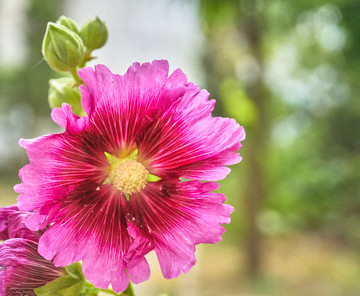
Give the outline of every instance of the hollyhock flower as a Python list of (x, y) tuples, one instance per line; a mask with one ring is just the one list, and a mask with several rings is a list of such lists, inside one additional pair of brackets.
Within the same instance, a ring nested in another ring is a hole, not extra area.
[(63, 268), (55, 267), (52, 262), (45, 260), (37, 251), (38, 246), (37, 243), (31, 240), (19, 238), (13, 238), (7, 240), (0, 244), (0, 295), (7, 296), (21, 296), (19, 295), (36, 296), (34, 289), (38, 288), (59, 277), (64, 274)]
[(19, 211), (17, 204), (2, 208), (0, 208), (0, 240), (5, 240), (11, 238), (22, 238), (29, 239), (34, 241), (38, 241), (41, 235), (44, 231), (42, 230), (34, 232), (27, 228), (25, 224), (25, 220), (29, 218), (30, 214), (29, 212)]
[(134, 63), (124, 75), (116, 75), (103, 65), (97, 65), (94, 70), (89, 67), (79, 70), (79, 74), (85, 85), (80, 86), (83, 107), (88, 116), (79, 117), (73, 114), (70, 106), (65, 104), (53, 110), (51, 118), (66, 130), (59, 134), (51, 134), (31, 140), (20, 140), (20, 145), (27, 150), (31, 162), (20, 171), (22, 183), (14, 187), (19, 194), (19, 208), (33, 212), (26, 225), (33, 230), (41, 229), (52, 223), (39, 240), (39, 253), (49, 260), (54, 259), (55, 266), (65, 266), (82, 259), (84, 275), (97, 287), (106, 288), (111, 283), (114, 291), (119, 292), (126, 288), (130, 278), (135, 284), (149, 279), (150, 269), (144, 256), (154, 249), (165, 278), (172, 278), (189, 271), (196, 261), (194, 254), (195, 246), (200, 243), (214, 243), (220, 240), (224, 230), (221, 224), (230, 223), (231, 206), (222, 204), (226, 198), (223, 194), (211, 192), (219, 188), (216, 183), (203, 181), (216, 181), (224, 178), (231, 170), (224, 166), (237, 163), (242, 159), (237, 152), (245, 135), (243, 128), (232, 119), (211, 116), (215, 101), (208, 99), (209, 93), (189, 81), (179, 68), (168, 77), (169, 66), (166, 60), (142, 64)]

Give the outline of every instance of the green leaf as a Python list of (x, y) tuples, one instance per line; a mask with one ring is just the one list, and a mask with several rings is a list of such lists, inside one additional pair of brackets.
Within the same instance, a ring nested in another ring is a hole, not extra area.
[(69, 266), (65, 267), (66, 274), (50, 282), (45, 285), (34, 290), (37, 296), (79, 296), (84, 290), (86, 281), (84, 276), (81, 270), (81, 263), (76, 263)]
[(82, 265), (78, 262), (71, 265), (65, 267), (65, 269), (66, 273), (74, 278), (81, 279), (85, 280), (85, 278), (82, 272)]

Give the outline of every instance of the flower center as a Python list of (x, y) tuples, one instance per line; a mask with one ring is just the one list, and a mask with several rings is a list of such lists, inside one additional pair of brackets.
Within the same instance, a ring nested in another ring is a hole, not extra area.
[(113, 184), (116, 189), (130, 195), (134, 193), (140, 192), (146, 186), (147, 182), (147, 178), (149, 173), (143, 165), (139, 162), (135, 160), (128, 160), (120, 164), (118, 168), (114, 170), (114, 177)]

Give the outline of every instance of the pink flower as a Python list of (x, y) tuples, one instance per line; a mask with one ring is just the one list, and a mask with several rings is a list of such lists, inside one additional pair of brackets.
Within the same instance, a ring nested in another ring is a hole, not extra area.
[(7, 296), (18, 296), (20, 295), (35, 296), (34, 289), (38, 288), (59, 277), (65, 273), (62, 268), (55, 267), (52, 262), (49, 262), (39, 255), (37, 250), (38, 246), (37, 242), (31, 240), (20, 238), (11, 238), (0, 244), (0, 295)]
[(34, 290), (59, 277), (64, 273), (63, 269), (55, 267), (52, 262), (45, 260), (38, 252), (38, 241), (41, 235), (44, 231), (43, 230), (35, 232), (27, 228), (24, 220), (29, 218), (30, 213), (26, 212), (20, 211), (16, 205), (12, 205), (4, 208), (0, 208), (0, 240), (4, 240), (0, 245), (0, 295), (8, 296), (31, 295), (35, 295)]
[(43, 230), (35, 232), (27, 228), (25, 224), (25, 220), (30, 216), (30, 212), (19, 211), (17, 204), (2, 208), (0, 208), (0, 240), (6, 240), (10, 238), (23, 238), (35, 241), (38, 241), (41, 235), (44, 231)]
[(168, 77), (168, 61), (156, 61), (143, 64), (134, 63), (123, 76), (113, 74), (103, 65), (96, 65), (94, 70), (88, 67), (80, 70), (79, 75), (86, 85), (81, 85), (82, 104), (87, 115), (80, 118), (72, 113), (70, 106), (65, 104), (52, 112), (52, 119), (65, 129), (64, 133), (48, 135), (30, 140), (21, 140), (19, 144), (27, 150), (31, 162), (20, 171), (22, 183), (16, 186), (16, 191), (23, 194), (19, 196), (19, 208), (33, 212), (26, 225), (33, 230), (41, 229), (52, 223), (40, 239), (39, 251), (47, 260), (54, 260), (55, 266), (65, 266), (82, 259), (84, 275), (97, 287), (106, 288), (111, 283), (116, 292), (123, 291), (129, 283), (128, 275), (135, 284), (149, 279), (150, 269), (144, 256), (154, 249), (165, 278), (172, 278), (189, 271), (196, 261), (194, 254), (195, 246), (200, 243), (215, 243), (220, 240), (224, 230), (221, 224), (230, 223), (231, 206), (222, 204), (226, 198), (223, 194), (210, 192), (218, 188), (218, 184), (211, 182), (203, 183), (199, 180), (214, 181), (223, 179), (231, 170), (224, 166), (237, 163), (242, 159), (237, 152), (245, 135), (243, 128), (232, 119), (211, 116), (215, 101), (208, 99), (208, 92), (187, 81), (187, 77), (178, 68)]

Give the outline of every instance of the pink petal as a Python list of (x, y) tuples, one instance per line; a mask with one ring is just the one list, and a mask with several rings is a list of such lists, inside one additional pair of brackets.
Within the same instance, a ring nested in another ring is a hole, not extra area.
[[(241, 147), (240, 143), (245, 137), (244, 129), (238, 124), (233, 119), (207, 116), (201, 116), (201, 111), (197, 110), (199, 113), (191, 112), (195, 119), (188, 115), (182, 118), (173, 118), (173, 113), (168, 117), (158, 119), (146, 133), (140, 147), (143, 151), (145, 159), (150, 159), (149, 169), (156, 175), (163, 176), (171, 174), (176, 174), (184, 178), (202, 180), (214, 181), (223, 179), (231, 171), (223, 165), (235, 164), (242, 159), (236, 151)], [(202, 108), (206, 113), (211, 109)]]
[(230, 223), (230, 215), (233, 210), (231, 206), (222, 204), (225, 198), (223, 194), (208, 192), (217, 188), (217, 184), (211, 183), (202, 183), (197, 181), (169, 184), (169, 182), (161, 184), (154, 183), (147, 186), (146, 191), (142, 194), (134, 195), (130, 200), (130, 208), (133, 219), (137, 224), (142, 235), (152, 241), (155, 247), (155, 251), (159, 260), (161, 269), (165, 278), (172, 278), (180, 275), (181, 271), (186, 272), (195, 264), (196, 260), (194, 255), (195, 249), (195, 245), (201, 243), (214, 243), (220, 240), (224, 230), (221, 224)]
[(64, 103), (61, 108), (54, 108), (51, 114), (53, 120), (66, 130), (73, 133), (78, 133), (84, 129), (88, 124), (88, 117), (80, 117), (72, 113), (72, 110), (70, 105)]
[(86, 67), (79, 70), (78, 73), (81, 78), (84, 82), (86, 86), (81, 85), (80, 89), (82, 97), (82, 105), (85, 111), (89, 115), (91, 115), (99, 101), (104, 98), (105, 95), (109, 93), (109, 89), (114, 88), (115, 75), (111, 73), (107, 67), (103, 65), (98, 65), (95, 67), (95, 71), (90, 67)]
[(59, 147), (61, 147), (61, 135), (52, 134), (30, 140), (20, 139), (19, 144), (26, 149), (31, 163), (21, 169), (19, 175), (23, 182), (14, 187), (15, 191), (22, 194), (18, 197), (19, 205), (19, 209), (23, 211), (31, 211), (40, 207), (43, 203), (48, 201), (52, 203), (56, 197), (62, 193), (64, 189), (58, 186), (51, 176), (56, 174), (57, 154)]
[[(99, 65), (95, 66), (95, 71), (89, 67), (84, 68), (79, 70), (79, 75), (87, 87), (81, 86), (80, 90), (82, 95), (82, 104), (85, 111), (90, 116), (100, 103), (115, 106), (131, 104), (141, 104), (148, 107), (157, 103), (163, 87), (167, 80), (168, 70), (169, 66), (167, 61), (161, 60), (150, 63), (145, 63), (141, 65), (135, 62), (128, 70), (124, 76), (116, 75), (110, 72), (108, 68), (103, 65)], [(172, 79), (179, 84), (180, 80), (174, 76)]]
[[(126, 198), (107, 186), (103, 186), (99, 191), (85, 191), (75, 192), (70, 195), (58, 215), (54, 220), (54, 224), (44, 233), (39, 242), (39, 253), (47, 259), (52, 260), (56, 266), (65, 266), (81, 260), (83, 264), (83, 272), (87, 279), (97, 287), (107, 289), (110, 282), (116, 292), (122, 292), (127, 286), (129, 281), (126, 270), (135, 283), (148, 279), (150, 272), (144, 256), (149, 250), (145, 250), (144, 255), (141, 250), (139, 240), (130, 236), (127, 229), (126, 210)], [(137, 249), (131, 248), (132, 244), (138, 245)], [(98, 275), (101, 270), (101, 276)]]
[(64, 270), (61, 268), (56, 268), (53, 263), (46, 260), (37, 253), (37, 243), (31, 240), (20, 238), (11, 238), (0, 244), (0, 289), (1, 295), (11, 296), (14, 295), (35, 295), (34, 289), (38, 288), (59, 277), (64, 274)]
[(22, 238), (35, 241), (37, 242), (41, 236), (42, 232), (36, 232), (32, 231), (26, 227), (25, 222), (28, 217), (29, 217), (30, 213), (22, 211), (19, 211), (17, 205), (12, 205), (4, 208), (0, 208), (0, 240), (5, 240), (13, 238)]

